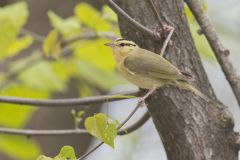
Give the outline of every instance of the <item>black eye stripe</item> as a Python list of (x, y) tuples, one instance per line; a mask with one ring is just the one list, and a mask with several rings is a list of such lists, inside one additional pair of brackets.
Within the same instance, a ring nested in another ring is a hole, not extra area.
[(127, 43), (121, 43), (120, 46), (137, 46), (135, 44)]

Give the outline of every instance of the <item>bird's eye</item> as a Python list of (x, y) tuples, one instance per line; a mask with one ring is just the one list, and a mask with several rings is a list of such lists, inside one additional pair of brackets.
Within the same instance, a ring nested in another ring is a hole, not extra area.
[(126, 45), (124, 43), (120, 43), (120, 46), (124, 47), (122, 46)]

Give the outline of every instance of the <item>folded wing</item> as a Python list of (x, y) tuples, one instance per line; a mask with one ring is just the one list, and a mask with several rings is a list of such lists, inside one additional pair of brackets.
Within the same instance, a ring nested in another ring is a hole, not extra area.
[(174, 66), (169, 62), (161, 56), (153, 53), (149, 51), (144, 49), (139, 48), (135, 50), (134, 49), (133, 53), (124, 60), (124, 64), (130, 71), (140, 75), (146, 76), (157, 79), (179, 80), (185, 80), (185, 76)]

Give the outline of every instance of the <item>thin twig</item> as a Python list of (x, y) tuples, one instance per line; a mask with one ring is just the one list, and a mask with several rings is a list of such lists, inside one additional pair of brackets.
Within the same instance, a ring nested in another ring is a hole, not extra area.
[[(33, 137), (40, 136), (58, 136), (73, 135), (88, 134), (88, 132), (84, 129), (71, 129), (53, 130), (43, 130), (25, 129), (20, 129), (4, 128), (0, 128), (0, 134), (17, 135), (25, 136), (30, 137), (35, 136)], [(125, 135), (126, 135), (136, 130), (142, 126), (150, 117), (149, 113), (147, 111), (140, 119), (133, 124), (126, 128), (118, 131), (118, 135), (122, 136)]]
[(41, 43), (44, 41), (45, 37), (41, 35), (31, 31), (27, 29), (23, 28), (21, 31), (22, 34), (29, 34), (37, 41)]
[(158, 20), (158, 21), (162, 28), (165, 26), (161, 23), (161, 19), (159, 14), (152, 0), (149, 1), (151, 5)]
[[(175, 29), (171, 26), (168, 26), (161, 23), (161, 19), (159, 14), (152, 0), (149, 1), (153, 9), (159, 23), (163, 29), (164, 33), (165, 32), (165, 28), (167, 28), (168, 33), (169, 31), (168, 35), (163, 44), (163, 46), (161, 50), (160, 55), (163, 56), (165, 52), (166, 49), (171, 37), (172, 37), (174, 30)], [(170, 28), (170, 32), (169, 30)]]
[(60, 99), (38, 99), (24, 98), (10, 97), (4, 96), (0, 96), (0, 103), (7, 103), (23, 105), (30, 105), (38, 107), (67, 107), (72, 106), (87, 105), (92, 104), (101, 103), (109, 101), (109, 102), (114, 101), (125, 99), (127, 99), (130, 97), (123, 97), (118, 95), (137, 95), (138, 91), (128, 91), (130, 92), (125, 92), (115, 95), (109, 95), (95, 96), (82, 98), (78, 98)]
[[(139, 102), (136, 107), (134, 109), (122, 123), (118, 126), (118, 130), (119, 130), (123, 127), (121, 126), (124, 126), (129, 120), (136, 112), (140, 107), (141, 105)], [(78, 160), (82, 160), (92, 153), (105, 143), (101, 142), (99, 144), (86, 153), (77, 159)]]
[(81, 40), (91, 40), (99, 38), (104, 38), (112, 40), (114, 40), (120, 37), (116, 36), (116, 34), (111, 32), (97, 32), (89, 31), (80, 35), (78, 35), (72, 38), (61, 43), (63, 47), (64, 46), (67, 45), (73, 42), (75, 42)]
[(150, 116), (150, 113), (149, 115), (148, 110), (138, 121), (126, 128), (122, 129), (118, 131), (118, 135), (120, 135), (120, 136), (128, 134), (138, 129), (139, 128), (149, 120)]
[(101, 142), (89, 151), (77, 159), (78, 160), (82, 160), (88, 156), (95, 151), (105, 143), (103, 142)]
[(86, 130), (82, 129), (73, 129), (57, 130), (36, 130), (24, 129), (20, 129), (4, 128), (0, 128), (0, 134), (4, 134), (19, 135), (23, 135), (28, 137), (35, 136), (58, 136), (71, 135), (88, 134), (88, 132)]
[(132, 18), (123, 10), (114, 2), (111, 0), (105, 0), (105, 2), (117, 15), (125, 20), (134, 28), (141, 32), (143, 34), (151, 36), (155, 38), (156, 38), (160, 39), (160, 35), (159, 34), (152, 31), (151, 29), (147, 28)]
[(229, 83), (231, 87), (238, 102), (238, 103), (240, 107), (240, 77), (238, 76), (236, 71), (233, 65), (228, 58), (229, 52), (223, 45), (212, 24), (209, 19), (207, 14), (204, 11), (199, 1), (197, 0), (185, 0), (188, 6), (195, 17), (197, 21), (200, 26), (202, 31), (205, 35), (217, 59), (225, 75), (225, 76)]
[[(161, 50), (160, 55), (163, 56), (167, 47), (170, 40), (174, 32), (174, 28), (172, 26), (171, 29), (168, 35), (163, 44), (163, 46)], [(169, 25), (168, 27), (170, 27)]]
[(139, 102), (136, 107), (134, 109), (123, 122), (119, 125), (117, 129), (120, 130), (129, 120), (136, 112), (140, 107), (141, 105)]

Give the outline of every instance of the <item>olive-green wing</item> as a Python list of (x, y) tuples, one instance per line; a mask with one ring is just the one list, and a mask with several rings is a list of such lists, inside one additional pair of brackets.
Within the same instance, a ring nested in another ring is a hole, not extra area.
[(140, 75), (147, 76), (158, 79), (169, 79), (173, 80), (178, 79), (183, 79), (183, 76), (179, 70), (169, 62), (161, 56), (144, 49), (139, 48), (135, 50), (126, 58), (125, 57), (124, 63), (125, 67), (126, 67), (132, 72)]

